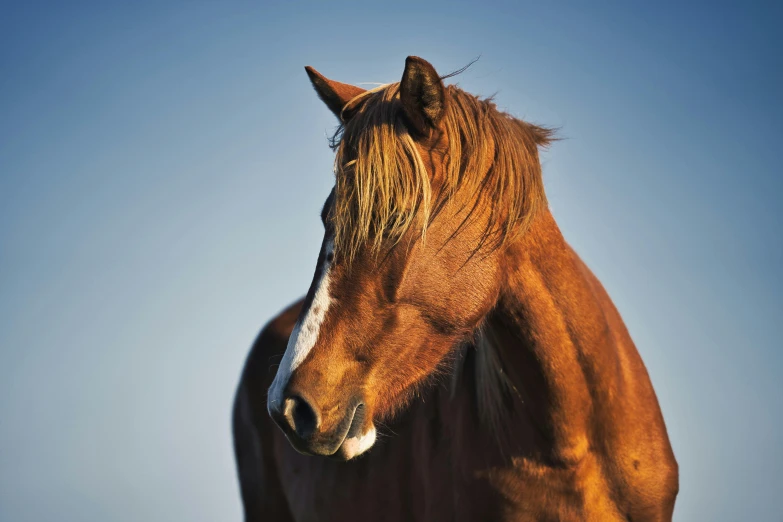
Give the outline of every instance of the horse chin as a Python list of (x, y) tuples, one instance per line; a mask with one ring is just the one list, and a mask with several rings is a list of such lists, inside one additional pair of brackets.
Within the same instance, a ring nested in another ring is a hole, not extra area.
[(360, 436), (352, 436), (346, 438), (333, 456), (338, 459), (346, 461), (354, 458), (364, 453), (374, 445), (377, 433), (375, 428), (373, 425), (367, 432)]

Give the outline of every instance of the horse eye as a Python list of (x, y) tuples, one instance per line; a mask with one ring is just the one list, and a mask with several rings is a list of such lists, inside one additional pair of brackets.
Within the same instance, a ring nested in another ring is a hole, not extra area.
[(334, 253), (330, 251), (326, 256), (326, 259), (327, 263), (331, 263), (333, 261), (334, 257)]

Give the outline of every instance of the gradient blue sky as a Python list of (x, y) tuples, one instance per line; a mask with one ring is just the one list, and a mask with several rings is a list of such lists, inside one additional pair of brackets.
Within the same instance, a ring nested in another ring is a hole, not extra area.
[(472, 93), (497, 94), (498, 105), (530, 121), (561, 127), (564, 139), (543, 155), (545, 182), (553, 211), (566, 236), (602, 280), (623, 315), (653, 378), (682, 473), (676, 521), (782, 520), (783, 514), (783, 299), (782, 175), (783, 5), (624, 3), (555, 5), (521, 2), (360, 3), (180, 4), (30, 3), (0, 6), (0, 521), (227, 521), (241, 518), (228, 423), (233, 391), (249, 346), (262, 323), (308, 288), (322, 232), (318, 214), (332, 183), (332, 155), (324, 139), (336, 122), (312, 91), (302, 66), (312, 64), (329, 77), (352, 83), (398, 81), (407, 55), (421, 55), (446, 74), (480, 54), (482, 59), (455, 80)]

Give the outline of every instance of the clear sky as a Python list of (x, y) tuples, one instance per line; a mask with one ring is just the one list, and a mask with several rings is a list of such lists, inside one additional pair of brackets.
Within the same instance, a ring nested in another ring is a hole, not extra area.
[(332, 184), (332, 155), (325, 140), (336, 122), (310, 88), (303, 66), (311, 64), (328, 76), (349, 83), (399, 81), (407, 54), (421, 55), (446, 74), (481, 54), (480, 60), (455, 80), (470, 92), (496, 96), (499, 106), (530, 121), (561, 127), (562, 140), (543, 155), (545, 181), (552, 209), (565, 235), (604, 283), (624, 317), (651, 374), (682, 472), (676, 521), (782, 520), (783, 516), (783, 235), (782, 229), (783, 67), (782, 5), (625, 3), (473, 2), (343, 3), (162, 3), (53, 3), (30, 2), (0, 6), (0, 521), (228, 521), (241, 519), (229, 426), (232, 395), (249, 345), (265, 321), (308, 289), (321, 238), (320, 207)]

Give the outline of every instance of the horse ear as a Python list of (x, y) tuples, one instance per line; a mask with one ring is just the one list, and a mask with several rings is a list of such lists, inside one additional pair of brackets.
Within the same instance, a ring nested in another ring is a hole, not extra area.
[(425, 134), (431, 129), (436, 127), (443, 114), (445, 106), (445, 86), (433, 66), (427, 61), (415, 56), (409, 56), (406, 60), (406, 65), (400, 85), (400, 98), (407, 117), (412, 126), (421, 134)]
[(343, 121), (342, 111), (348, 101), (365, 92), (365, 89), (348, 84), (342, 83), (328, 79), (322, 75), (310, 66), (306, 66), (305, 68), (313, 86), (319, 97), (338, 118)]

